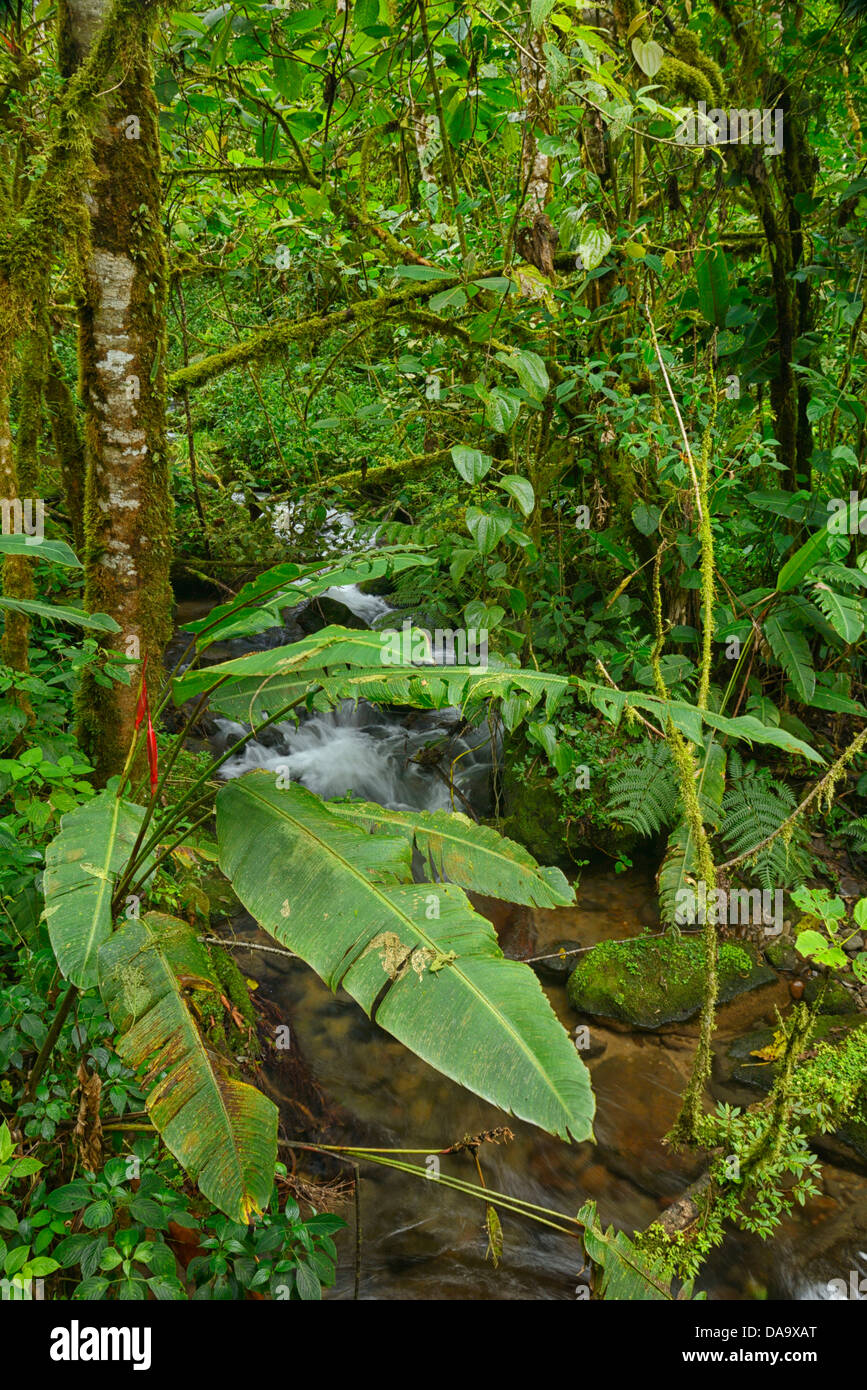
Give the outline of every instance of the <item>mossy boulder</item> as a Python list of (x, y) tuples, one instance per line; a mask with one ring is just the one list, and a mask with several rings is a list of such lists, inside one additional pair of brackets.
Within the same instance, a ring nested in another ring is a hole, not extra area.
[(825, 986), (818, 1012), (823, 1015), (843, 1015), (858, 1012), (858, 1006), (854, 995), (839, 981), (832, 979), (825, 981), (820, 977), (815, 977), (807, 982), (804, 994), (805, 1001), (810, 1004), (816, 1001), (822, 990), (822, 984)]
[(553, 779), (539, 761), (518, 772), (511, 757), (504, 751), (503, 788), (506, 814), (501, 826), (502, 833), (526, 847), (537, 860), (544, 864), (572, 863), (572, 856), (568, 842), (568, 830), (563, 813), (562, 801), (555, 791)]
[[(650, 1029), (691, 1018), (699, 1012), (703, 1000), (706, 954), (702, 939), (669, 934), (661, 937), (639, 936), (628, 941), (602, 942), (581, 960), (567, 982), (569, 1001), (578, 1012), (618, 1021), (638, 1029)], [(726, 1003), (738, 995), (776, 980), (775, 972), (758, 960), (752, 947), (721, 942), (718, 953), (719, 1003)]]
[[(768, 1027), (754, 1029), (734, 1040), (727, 1049), (726, 1056), (732, 1067), (731, 1080), (769, 1092), (778, 1069), (778, 1062), (756, 1056), (774, 1043), (775, 1029)], [(825, 1014), (816, 1019), (810, 1038), (810, 1047), (814, 1048), (821, 1043), (841, 1043), (854, 1028), (867, 1026), (867, 1016), (856, 1017), (845, 1015)]]
[(805, 958), (798, 953), (791, 937), (787, 936), (770, 943), (765, 949), (764, 954), (769, 963), (777, 970), (792, 973), (805, 965)]

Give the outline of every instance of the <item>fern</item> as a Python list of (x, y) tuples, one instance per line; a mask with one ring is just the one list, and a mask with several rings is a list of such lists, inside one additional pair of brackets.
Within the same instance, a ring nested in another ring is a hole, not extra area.
[(841, 828), (840, 833), (853, 842), (851, 848), (857, 854), (867, 854), (867, 815), (853, 819)]
[(679, 795), (668, 748), (665, 744), (652, 745), (648, 740), (644, 740), (634, 750), (635, 761), (616, 777), (610, 787), (609, 813), (612, 817), (636, 830), (643, 837), (650, 837), (671, 826), (677, 817)]
[[(723, 816), (719, 833), (732, 857), (745, 854), (778, 829), (796, 807), (797, 802), (788, 786), (772, 777), (769, 771), (750, 763), (744, 765), (740, 755), (733, 751), (729, 763), (730, 785), (723, 799)], [(757, 854), (754, 863), (754, 873), (764, 890), (771, 891), (782, 886), (794, 886), (803, 882), (809, 867), (809, 859), (804, 850), (807, 840), (806, 832), (796, 823), (788, 845), (782, 835)]]

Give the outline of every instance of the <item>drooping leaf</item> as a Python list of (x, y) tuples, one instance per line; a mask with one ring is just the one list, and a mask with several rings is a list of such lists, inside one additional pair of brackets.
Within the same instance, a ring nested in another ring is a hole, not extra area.
[(496, 1105), (564, 1138), (586, 1139), (591, 1133), (593, 1101), (586, 1069), (528, 966), (503, 958), (492, 925), (473, 911), (462, 890), (451, 884), (412, 884), (410, 846), (407, 836), (373, 835), (332, 811), (300, 785), (278, 790), (271, 775), (253, 772), (227, 784), (217, 796), (217, 816), (221, 866), (250, 913), (282, 944), (300, 954), (334, 990), (341, 985), (379, 1024), (433, 1066)]
[[(289, 646), (254, 653), (202, 670), (189, 671), (172, 683), (177, 704), (209, 690), (211, 706), (245, 723), (255, 724), (281, 711), (307, 693), (321, 692), (323, 708), (344, 698), (360, 698), (424, 709), (439, 709), (454, 705), (467, 709), (490, 699), (502, 699), (504, 720), (510, 729), (543, 699), (548, 718), (567, 692), (571, 681), (563, 675), (508, 666), (489, 656), (487, 665), (391, 666), (383, 661), (389, 632), (360, 632), (333, 626)], [(507, 705), (511, 697), (523, 702), (519, 713)]]
[(796, 588), (817, 562), (824, 558), (827, 552), (829, 537), (827, 527), (824, 527), (812, 535), (789, 559), (780, 570), (777, 577), (776, 590), (782, 594)]
[(443, 811), (419, 812), (385, 809), (374, 803), (329, 803), (329, 811), (368, 829), (406, 837), (429, 859), (435, 871), (465, 889), (512, 902), (545, 908), (571, 905), (574, 901), (574, 891), (559, 868), (540, 866), (526, 849), (488, 827), (475, 823), (463, 814)]
[(29, 537), (25, 535), (0, 535), (0, 554), (23, 555), (35, 560), (40, 560), (57, 564), (67, 568), (82, 568), (81, 564), (71, 548), (64, 541)]
[(204, 997), (219, 1007), (222, 988), (206, 951), (187, 922), (160, 914), (149, 914), (126, 923), (105, 942), (99, 953), (99, 988), (118, 1033), (117, 1053), (134, 1069), (147, 1063), (147, 1110), (169, 1150), (199, 1186), (204, 1196), (233, 1220), (245, 1225), (268, 1204), (274, 1177), (278, 1112), (272, 1101), (233, 1075), (233, 1060), (204, 1038), (191, 1001)]
[(721, 328), (725, 326), (730, 297), (728, 272), (725, 252), (719, 247), (713, 249), (698, 251), (695, 260), (695, 266), (700, 310), (707, 323)]
[(784, 611), (769, 615), (764, 624), (764, 632), (770, 647), (783, 669), (791, 679), (800, 698), (806, 702), (810, 701), (815, 690), (816, 678), (809, 647), (805, 637), (786, 617)]
[(497, 359), (516, 373), (521, 386), (535, 400), (542, 401), (550, 388), (550, 381), (544, 361), (538, 354), (525, 348), (508, 353), (502, 352), (497, 353)]
[(495, 549), (499, 542), (511, 529), (512, 521), (508, 514), (502, 515), (476, 507), (468, 507), (465, 514), (467, 528), (476, 544), (477, 548), (482, 555), (488, 555)]
[(62, 622), (89, 630), (104, 632), (117, 632), (121, 630), (119, 625), (110, 615), (99, 613), (89, 614), (76, 608), (33, 600), (15, 599), (0, 595), (0, 608), (56, 622)]
[(420, 552), (392, 551), (385, 548), (379, 554), (346, 558), (329, 564), (303, 567), (290, 563), (273, 567), (243, 587), (235, 599), (213, 608), (207, 617), (185, 624), (182, 630), (197, 635), (197, 650), (203, 650), (213, 642), (257, 634), (282, 623), (282, 611), (299, 605), (336, 587), (361, 584), (399, 573), (409, 568), (430, 566), (436, 563), (435, 559)]
[(497, 485), (515, 499), (523, 516), (528, 517), (532, 514), (535, 504), (535, 497), (533, 487), (529, 480), (519, 475), (508, 475), (498, 480)]
[(105, 791), (62, 817), (60, 831), (46, 848), (44, 883), (45, 903), (44, 914), (54, 952), (63, 976), (82, 989), (92, 987), (97, 981), (97, 954), (112, 929), (111, 900), (118, 877), (126, 866), (145, 814), (144, 809)]
[(652, 79), (658, 73), (664, 57), (663, 49), (655, 40), (643, 41), (636, 37), (631, 40), (631, 48), (637, 65), (646, 76)]
[(492, 465), (493, 461), (492, 457), (478, 450), (463, 446), (454, 446), (451, 451), (453, 461), (458, 472), (468, 483), (475, 484), (485, 477)]

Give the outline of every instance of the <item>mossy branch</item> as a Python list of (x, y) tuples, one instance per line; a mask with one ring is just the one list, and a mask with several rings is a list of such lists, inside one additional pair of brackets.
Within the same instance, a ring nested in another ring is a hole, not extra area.
[[(172, 394), (181, 395), (184, 390), (195, 388), (238, 366), (244, 366), (251, 362), (271, 360), (292, 344), (323, 337), (348, 324), (356, 324), (360, 327), (372, 326), (394, 312), (399, 317), (401, 311), (442, 291), (447, 285), (459, 282), (460, 274), (456, 272), (448, 277), (432, 281), (414, 282), (395, 290), (387, 291), (371, 299), (364, 299), (328, 314), (312, 316), (301, 320), (283, 319), (266, 329), (257, 331), (236, 345), (210, 355), (175, 372), (169, 377), (169, 389)], [(493, 271), (483, 271), (479, 275), (491, 275)]]

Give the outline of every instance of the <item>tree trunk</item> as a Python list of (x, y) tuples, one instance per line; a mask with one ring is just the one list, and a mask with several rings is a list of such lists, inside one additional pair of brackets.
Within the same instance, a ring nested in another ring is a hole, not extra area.
[[(122, 628), (105, 643), (127, 658), (150, 657), (150, 671), (160, 671), (164, 646), (170, 634), (171, 592), (169, 583), (171, 510), (165, 428), (165, 340), (166, 266), (161, 224), (158, 117), (150, 58), (151, 18), (133, 16), (126, 33), (123, 72), (111, 94), (93, 146), (95, 172), (90, 189), (91, 248), (86, 271), (86, 293), (80, 316), (81, 389), (86, 415), (85, 557), (87, 609), (109, 613)], [(137, 681), (104, 688), (87, 676), (82, 687), (79, 715), (81, 741), (103, 781), (121, 769), (134, 732)], [(86, 57), (110, 8), (109, 0), (63, 0), (59, 26), (61, 69), (68, 75)]]

